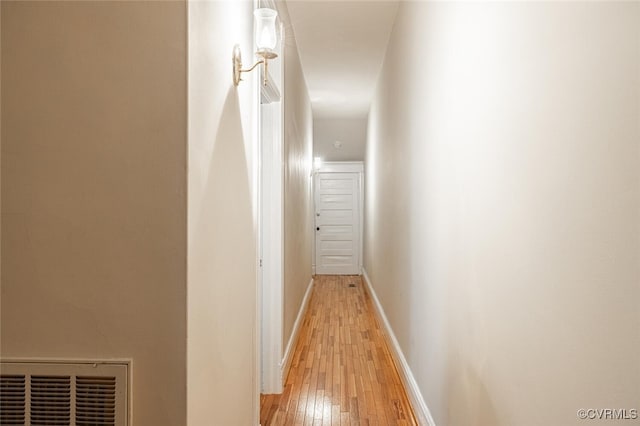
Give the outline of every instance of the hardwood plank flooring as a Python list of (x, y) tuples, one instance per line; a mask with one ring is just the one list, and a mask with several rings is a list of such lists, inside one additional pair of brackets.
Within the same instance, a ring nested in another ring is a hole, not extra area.
[(308, 309), (302, 324), (284, 391), (281, 395), (261, 395), (261, 413), (260, 418), (262, 426), (301, 425), (317, 426), (336, 425), (362, 426), (366, 425), (393, 426), (417, 425), (406, 395), (388, 348), (383, 334), (376, 319), (372, 303), (360, 276), (317, 276)]

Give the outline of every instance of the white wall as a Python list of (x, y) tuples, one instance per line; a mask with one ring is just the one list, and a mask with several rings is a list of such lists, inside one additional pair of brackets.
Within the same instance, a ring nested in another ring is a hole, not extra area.
[(245, 63), (249, 66), (253, 63), (253, 1), (189, 1), (189, 158), (188, 181), (189, 194), (188, 217), (188, 337), (187, 416), (189, 425), (244, 425), (257, 424), (257, 414), (256, 315), (256, 165), (257, 157), (252, 128), (256, 115), (256, 85), (257, 71), (243, 75), (243, 80), (237, 88), (233, 85), (230, 59), (235, 43), (240, 45)]
[(284, 315), (283, 348), (291, 337), (295, 320), (297, 316), (306, 290), (311, 279), (312, 210), (311, 181), (313, 130), (313, 122), (310, 102), (296, 43), (285, 3), (279, 3), (280, 16), (285, 23), (286, 35), (284, 71), (284, 108), (284, 256)]
[[(365, 152), (367, 128), (367, 117), (361, 118), (331, 118), (314, 119), (313, 128), (313, 156), (322, 158), (325, 161), (363, 161), (365, 157)], [(335, 141), (340, 141), (343, 145), (337, 149), (334, 145)]]
[[(423, 3), (402, 1), (369, 118), (366, 170), (365, 266), (426, 401), (439, 426), (524, 426), (584, 424), (575, 415), (579, 408), (636, 408), (640, 399), (640, 131), (640, 4), (629, 2)], [(608, 424), (612, 421), (587, 421), (591, 424)]]
[(2, 2), (2, 214), (1, 357), (30, 357), (80, 359), (129, 358), (133, 360), (133, 424), (138, 426), (184, 426), (186, 409), (186, 138), (187, 125), (186, 114), (186, 4), (181, 2)]
[[(233, 46), (240, 43), (246, 63), (252, 62), (252, 0), (206, 2), (74, 3), (2, 2), (2, 357), (132, 358), (134, 362), (133, 391), (133, 424), (159, 426), (189, 424), (256, 424), (258, 411), (256, 358), (256, 150), (254, 128), (257, 104), (257, 72), (248, 75), (237, 89), (231, 82), (230, 58)], [(287, 111), (287, 204), (287, 315), (298, 308), (310, 274), (310, 240), (308, 187), (311, 158), (311, 114), (295, 46), (287, 53), (291, 103)]]

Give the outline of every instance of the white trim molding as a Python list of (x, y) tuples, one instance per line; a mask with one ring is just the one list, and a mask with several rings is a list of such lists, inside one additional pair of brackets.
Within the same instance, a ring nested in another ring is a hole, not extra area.
[(417, 421), (420, 425), (427, 426), (437, 426), (424, 399), (413, 374), (407, 361), (397, 340), (380, 302), (376, 294), (366, 270), (363, 267), (363, 275), (367, 291), (371, 297), (378, 318), (380, 322), (393, 358), (407, 393)]
[(310, 301), (314, 280), (315, 279), (311, 278), (302, 301), (298, 314), (294, 323), (293, 328), (286, 347), (282, 361), (280, 365), (281, 369), (281, 380), (284, 386), (290, 369), (300, 329)]
[(282, 393), (280, 365), (282, 357), (284, 299), (284, 197), (283, 152), (284, 142), (283, 133), (284, 101), (274, 102), (274, 92), (282, 93), (283, 83), (283, 40), (276, 49), (280, 59), (274, 62), (270, 68), (273, 72), (269, 78), (273, 93), (269, 94), (265, 92), (269, 87), (265, 87), (254, 73), (255, 83), (262, 100), (271, 97), (271, 103), (258, 101), (259, 156), (258, 239), (257, 243), (259, 272), (258, 281), (258, 337), (257, 344), (259, 368), (259, 391), (268, 394)]
[(364, 163), (361, 161), (335, 161), (331, 162), (323, 162), (321, 166), (313, 171), (315, 172), (330, 173), (334, 172), (337, 173), (344, 173), (351, 172), (360, 173), (364, 172)]

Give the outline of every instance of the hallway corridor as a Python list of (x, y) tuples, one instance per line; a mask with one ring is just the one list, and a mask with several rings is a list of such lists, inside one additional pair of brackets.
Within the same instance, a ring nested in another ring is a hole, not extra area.
[(308, 309), (301, 328), (290, 371), (282, 395), (261, 395), (261, 425), (416, 425), (403, 387), (376, 319), (370, 297), (364, 289), (364, 284), (359, 276), (317, 276)]

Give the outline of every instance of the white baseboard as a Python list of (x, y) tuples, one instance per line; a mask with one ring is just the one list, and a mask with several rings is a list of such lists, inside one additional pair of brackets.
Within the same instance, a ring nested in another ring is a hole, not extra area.
[(418, 423), (423, 426), (437, 426), (422, 395), (414, 376), (407, 362), (384, 311), (381, 305), (365, 269), (363, 268), (363, 275), (367, 289), (374, 303), (376, 314), (380, 321), (396, 365), (399, 370), (400, 377), (404, 385)]
[(281, 377), (283, 388), (293, 359), (293, 355), (295, 350), (295, 346), (303, 319), (306, 313), (312, 290), (314, 280), (312, 278), (309, 283), (304, 296), (296, 319), (294, 323), (293, 328), (286, 347), (283, 359), (281, 363)]

